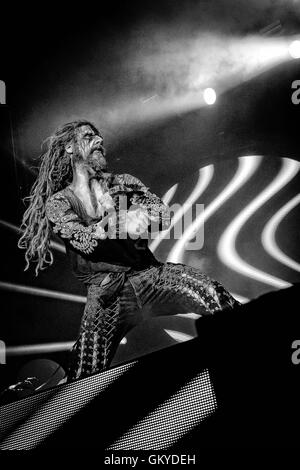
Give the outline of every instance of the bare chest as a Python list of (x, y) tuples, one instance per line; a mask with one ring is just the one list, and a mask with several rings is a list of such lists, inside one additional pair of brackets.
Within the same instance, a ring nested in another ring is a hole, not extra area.
[(76, 195), (81, 202), (86, 212), (90, 217), (95, 218), (100, 217), (103, 213), (103, 208), (100, 202), (104, 194), (104, 190), (103, 189), (98, 181), (93, 181), (90, 187), (88, 186), (81, 188), (76, 188), (73, 190)]

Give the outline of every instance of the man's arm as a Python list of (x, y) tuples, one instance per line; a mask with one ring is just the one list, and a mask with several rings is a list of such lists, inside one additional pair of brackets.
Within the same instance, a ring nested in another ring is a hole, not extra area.
[(107, 237), (106, 233), (104, 229), (104, 223), (100, 221), (100, 222), (88, 225), (73, 211), (67, 198), (63, 194), (59, 192), (49, 198), (46, 204), (46, 215), (50, 223), (54, 233), (60, 236), (68, 247), (78, 252), (86, 258), (89, 258), (102, 241)]
[(170, 212), (168, 207), (158, 196), (153, 193), (137, 178), (133, 176), (128, 174), (121, 175), (124, 179), (124, 184), (132, 187), (132, 189), (138, 193), (132, 197), (131, 197), (130, 201), (132, 205), (136, 205), (147, 212), (148, 218), (156, 224), (153, 225), (157, 225), (158, 230), (166, 230), (170, 225)]

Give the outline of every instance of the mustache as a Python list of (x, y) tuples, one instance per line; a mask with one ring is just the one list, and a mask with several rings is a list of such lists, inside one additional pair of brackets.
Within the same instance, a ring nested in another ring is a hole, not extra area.
[(106, 154), (106, 152), (104, 147), (101, 143), (97, 143), (93, 145), (91, 149), (90, 153), (94, 152), (95, 150), (99, 150), (103, 155), (104, 157)]

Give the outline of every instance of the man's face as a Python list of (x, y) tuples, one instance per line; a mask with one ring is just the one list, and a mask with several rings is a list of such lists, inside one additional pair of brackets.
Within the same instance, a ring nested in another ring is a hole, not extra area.
[(76, 130), (75, 145), (75, 152), (77, 161), (82, 161), (86, 163), (88, 167), (94, 171), (96, 175), (101, 173), (106, 170), (107, 166), (107, 162), (105, 156), (105, 150), (103, 144), (103, 139), (99, 132), (95, 132), (89, 125), (83, 125)]

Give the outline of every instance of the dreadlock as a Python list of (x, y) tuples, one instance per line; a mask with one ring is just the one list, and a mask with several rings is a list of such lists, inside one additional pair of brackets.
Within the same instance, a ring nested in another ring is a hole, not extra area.
[(84, 125), (89, 125), (95, 132), (99, 132), (90, 122), (83, 120), (68, 123), (57, 129), (54, 133), (43, 142), (48, 146), (46, 152), (41, 155), (41, 162), (38, 176), (31, 189), (30, 195), (24, 199), (30, 202), (23, 216), (21, 227), (22, 235), (18, 242), (18, 247), (26, 250), (25, 255), (26, 264), (25, 271), (28, 269), (31, 262), (36, 263), (35, 274), (38, 275), (39, 271), (44, 269), (53, 263), (53, 255), (50, 249), (50, 242), (51, 228), (46, 216), (45, 209), (46, 202), (49, 197), (55, 193), (65, 188), (72, 180), (73, 174), (71, 160), (69, 154), (65, 151), (65, 147), (75, 138), (76, 129)]

